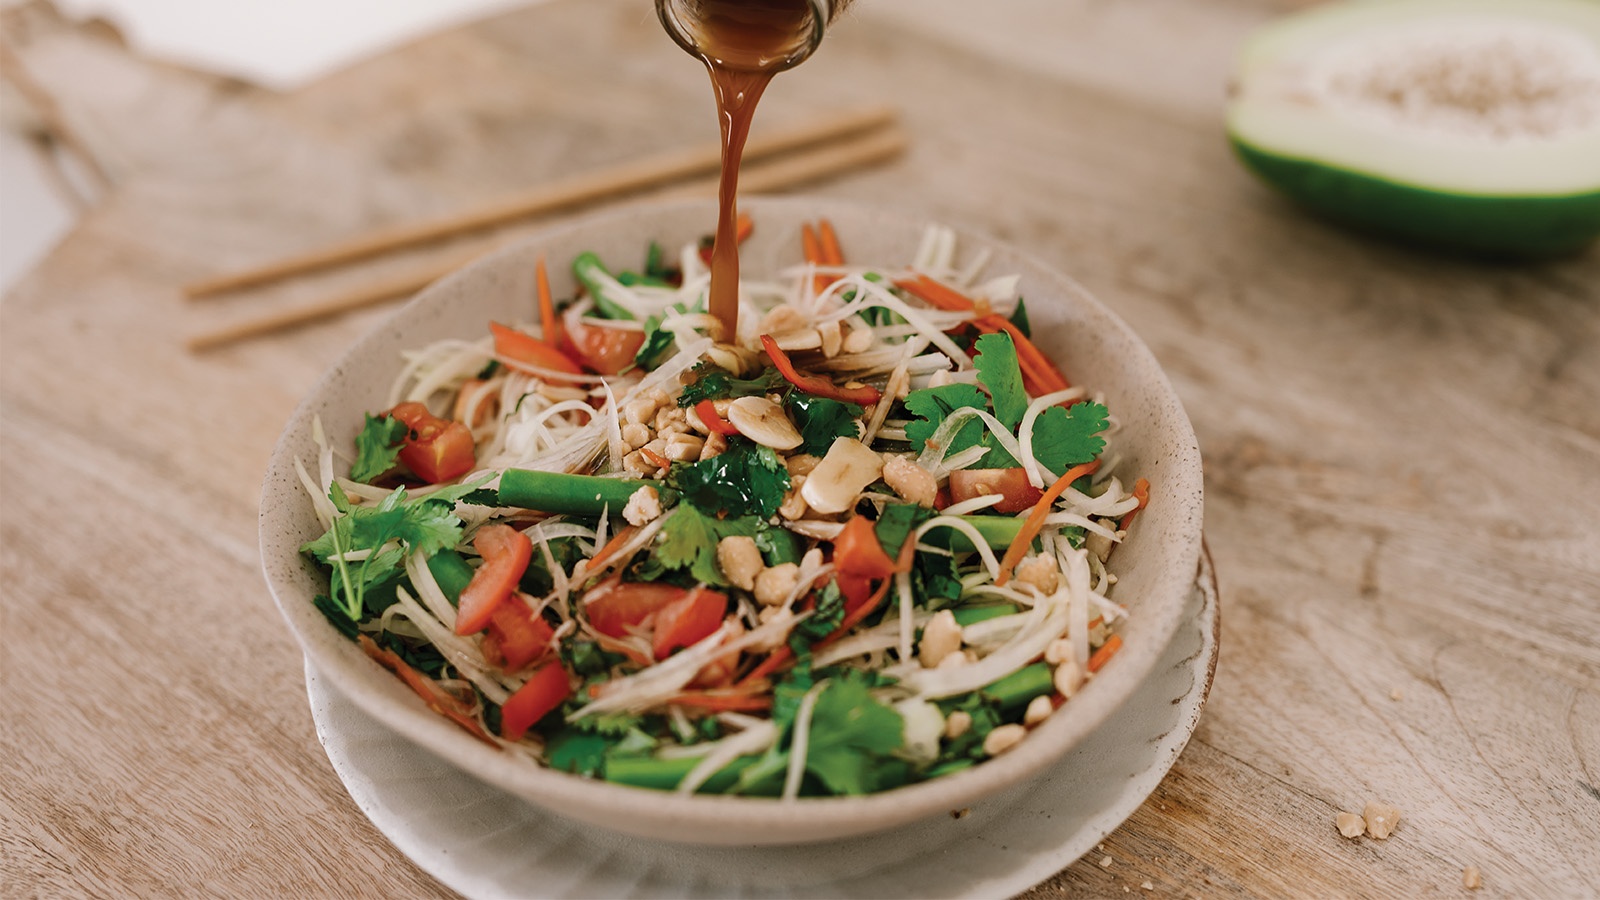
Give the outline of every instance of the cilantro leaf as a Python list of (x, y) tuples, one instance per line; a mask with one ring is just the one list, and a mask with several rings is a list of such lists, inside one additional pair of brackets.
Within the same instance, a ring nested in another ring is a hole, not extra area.
[(729, 439), (728, 449), (717, 456), (694, 463), (674, 466), (668, 477), (670, 485), (678, 491), (682, 500), (708, 515), (755, 516), (765, 519), (775, 514), (782, 503), (791, 483), (784, 461), (774, 450), (738, 436)]
[(1105, 440), (1099, 436), (1108, 426), (1108, 410), (1103, 404), (1081, 401), (1066, 410), (1058, 406), (1048, 409), (1036, 420), (1032, 440), (1035, 458), (1056, 477), (1072, 466), (1093, 460), (1104, 450)]
[(785, 399), (785, 408), (803, 438), (803, 443), (793, 452), (822, 456), (837, 437), (857, 438), (860, 434), (856, 420), (865, 413), (860, 405), (794, 392)]
[(818, 593), (813, 614), (795, 627), (794, 631), (809, 641), (818, 641), (830, 634), (843, 620), (845, 612), (844, 597), (836, 581), (830, 580), (824, 588)]
[(979, 380), (989, 393), (996, 417), (1004, 426), (1014, 432), (1021, 421), (1029, 403), (1015, 346), (1009, 334), (997, 332), (979, 337), (973, 345), (979, 355), (973, 360)]
[(662, 316), (652, 315), (646, 318), (644, 325), (645, 338), (635, 356), (635, 364), (643, 369), (652, 370), (661, 364), (669, 350), (673, 347), (675, 338), (674, 334), (661, 328)]
[(813, 709), (805, 771), (817, 778), (830, 792), (837, 794), (865, 794), (893, 782), (886, 764), (892, 763), (891, 754), (904, 744), (904, 720), (898, 712), (874, 699), (869, 692), (866, 680), (850, 669), (823, 689)]
[(663, 523), (654, 555), (655, 560), (667, 570), (687, 568), (696, 581), (723, 587), (730, 585), (716, 561), (716, 548), (722, 538), (732, 536), (754, 536), (758, 522), (753, 517), (735, 517), (720, 519), (705, 514), (692, 505), (683, 504)]
[(387, 472), (397, 464), (398, 455), (408, 431), (407, 426), (401, 421), (385, 415), (377, 417), (367, 414), (363, 430), (355, 437), (356, 457), (350, 471), (350, 476), (353, 480), (366, 483)]
[[(664, 315), (652, 315), (647, 317), (644, 326), (645, 338), (635, 356), (635, 363), (643, 369), (652, 370), (660, 365), (674, 346), (675, 336), (672, 332), (663, 329)], [(692, 307), (681, 303), (673, 304), (671, 308), (679, 313), (684, 314), (703, 310), (703, 304), (697, 301)]]
[[(915, 418), (906, 425), (906, 435), (914, 450), (921, 451), (928, 440), (953, 410), (965, 407), (987, 409), (987, 399), (975, 385), (958, 382), (942, 386), (911, 391), (904, 401), (906, 408)], [(953, 436), (952, 445), (961, 444), (969, 447), (976, 442), (983, 425), (975, 420), (970, 420)]]
[(892, 559), (897, 558), (904, 544), (914, 529), (933, 517), (934, 512), (916, 504), (900, 503), (890, 503), (885, 505), (875, 525), (875, 533), (886, 554)]
[(598, 776), (602, 768), (606, 753), (615, 743), (615, 739), (606, 736), (569, 727), (559, 732), (546, 742), (547, 764), (554, 769), (591, 777)]
[[(301, 552), (335, 569), (333, 595), (343, 603), (346, 613), (353, 619), (360, 617), (368, 589), (380, 589), (396, 578), (407, 552), (418, 552), (426, 556), (457, 546), (463, 536), (463, 525), (453, 512), (454, 497), (475, 490), (476, 484), (460, 485), (417, 500), (408, 499), (405, 489), (395, 491), (374, 507), (351, 506), (345, 493), (335, 484), (329, 496), (342, 514), (324, 535), (301, 546)], [(367, 550), (367, 557), (359, 561), (346, 560), (347, 554)]]
[(679, 407), (688, 408), (703, 400), (763, 394), (785, 387), (787, 383), (776, 369), (767, 369), (754, 379), (741, 379), (724, 369), (703, 362), (698, 364), (691, 370), (699, 376), (695, 382), (683, 388), (677, 402)]
[[(921, 451), (928, 440), (948, 416), (957, 409), (968, 407), (984, 410), (988, 409), (988, 398), (974, 385), (959, 382), (941, 386), (911, 391), (904, 403), (915, 418), (906, 425), (906, 435), (915, 450)], [(963, 423), (951, 437), (946, 453), (953, 454), (977, 445), (987, 446), (990, 450), (976, 465), (983, 468), (1008, 468), (1018, 466), (1017, 461), (995, 442), (986, 425), (976, 417)]]
[(912, 574), (915, 595), (922, 598), (928, 609), (934, 611), (951, 605), (961, 597), (962, 589), (958, 567), (953, 556), (930, 552), (916, 553)]

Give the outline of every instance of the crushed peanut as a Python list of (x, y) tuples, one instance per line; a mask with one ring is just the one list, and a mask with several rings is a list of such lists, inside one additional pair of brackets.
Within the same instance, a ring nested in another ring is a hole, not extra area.
[(756, 576), (762, 572), (764, 565), (760, 552), (753, 538), (748, 536), (730, 536), (724, 538), (718, 543), (716, 551), (718, 567), (730, 583), (747, 591), (754, 589)]
[(1480, 870), (1475, 866), (1468, 866), (1464, 868), (1462, 875), (1462, 885), (1465, 889), (1472, 890), (1478, 890), (1482, 885), (1482, 879)]
[(624, 421), (630, 424), (649, 424), (656, 416), (662, 405), (653, 397), (648, 395), (634, 400), (625, 405), (623, 409)]
[(1053, 666), (1057, 666), (1073, 658), (1073, 650), (1071, 640), (1063, 637), (1051, 642), (1046, 649), (1044, 656), (1045, 662)]
[(848, 333), (844, 337), (841, 348), (844, 353), (855, 354), (864, 352), (871, 348), (874, 341), (874, 334), (871, 328), (857, 317), (852, 317), (847, 323), (849, 327)]
[(630, 450), (636, 450), (644, 446), (654, 438), (649, 426), (639, 423), (629, 423), (621, 427), (621, 437)]
[(664, 456), (670, 460), (686, 462), (691, 462), (699, 459), (704, 443), (702, 439), (690, 433), (674, 433), (667, 439)]
[(1366, 805), (1363, 812), (1367, 833), (1376, 840), (1386, 840), (1398, 826), (1401, 816), (1401, 811), (1396, 807), (1376, 801), (1369, 801)]
[(1039, 724), (1048, 719), (1054, 711), (1054, 705), (1048, 695), (1040, 695), (1033, 698), (1029, 703), (1024, 714), (1023, 724), (1031, 727)]
[(959, 653), (962, 643), (962, 631), (951, 610), (939, 610), (924, 627), (918, 651), (918, 658), (924, 667), (932, 668), (937, 666), (952, 654)]
[(945, 737), (952, 740), (966, 733), (972, 725), (972, 716), (963, 710), (953, 710), (946, 719), (945, 726)]
[(762, 570), (755, 578), (753, 590), (756, 600), (766, 606), (776, 606), (784, 603), (799, 581), (799, 566), (793, 563), (783, 563)]
[(884, 482), (904, 500), (926, 508), (933, 508), (938, 488), (937, 481), (932, 474), (912, 460), (896, 455), (887, 455), (881, 472)]
[(1010, 723), (995, 727), (985, 738), (982, 746), (985, 754), (992, 757), (997, 756), (1012, 749), (1026, 737), (1027, 731), (1024, 726)]
[(1071, 698), (1083, 683), (1084, 679), (1084, 672), (1075, 661), (1069, 658), (1065, 660), (1057, 666), (1053, 674), (1053, 685), (1058, 693), (1065, 698)]
[(1017, 566), (1014, 573), (1016, 580), (1033, 587), (1042, 595), (1054, 594), (1060, 585), (1059, 575), (1055, 561), (1049, 557), (1040, 555), (1025, 561)]
[(821, 461), (819, 457), (809, 454), (796, 454), (785, 459), (786, 468), (791, 477), (808, 475), (817, 465)]
[(700, 460), (710, 459), (720, 455), (728, 449), (728, 442), (727, 437), (719, 433), (709, 433), (705, 439), (699, 456)]
[(1335, 817), (1334, 823), (1340, 834), (1344, 837), (1350, 839), (1359, 838), (1365, 829), (1365, 823), (1362, 817), (1353, 813), (1345, 812), (1340, 812)]
[(663, 513), (657, 489), (647, 484), (637, 489), (629, 498), (624, 507), (623, 517), (631, 526), (642, 526), (659, 517)]

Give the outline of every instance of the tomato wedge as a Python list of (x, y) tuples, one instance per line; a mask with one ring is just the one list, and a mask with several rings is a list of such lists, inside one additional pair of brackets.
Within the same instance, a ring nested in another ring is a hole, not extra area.
[(500, 602), (493, 612), (483, 644), (485, 656), (509, 671), (519, 670), (543, 655), (548, 649), (555, 630), (541, 617), (536, 615), (522, 601)]
[(867, 600), (873, 592), (871, 581), (891, 577), (895, 571), (895, 563), (885, 552), (876, 535), (874, 522), (858, 514), (852, 517), (834, 540), (833, 561), (838, 571), (835, 579), (846, 599), (847, 609), (853, 610)]
[(1026, 511), (1032, 508), (1042, 496), (1042, 490), (1031, 485), (1023, 468), (1015, 468), (957, 470), (950, 474), (949, 485), (953, 502), (957, 503), (978, 497), (999, 494), (1002, 498), (997, 504), (988, 508), (996, 512), (1011, 514)]
[(514, 368), (519, 362), (528, 367), (574, 374), (583, 374), (582, 368), (558, 348), (522, 331), (491, 321), (490, 330), (494, 336), (495, 352), (498, 356), (511, 360)]
[(633, 365), (636, 357), (646, 338), (643, 330), (627, 329), (591, 324), (580, 317), (574, 327), (570, 320), (567, 331), (577, 353), (588, 367), (599, 374), (614, 375)]
[(895, 573), (895, 562), (887, 555), (876, 535), (874, 523), (865, 517), (857, 515), (852, 517), (834, 540), (833, 561), (838, 571), (866, 578), (885, 578)]
[(866, 385), (856, 388), (847, 388), (836, 385), (828, 377), (799, 372), (787, 355), (770, 335), (762, 335), (760, 339), (767, 354), (784, 378), (798, 389), (806, 393), (848, 403), (853, 403), (869, 407), (876, 404), (881, 397), (881, 391)]
[(501, 708), (501, 736), (512, 741), (521, 740), (531, 727), (562, 704), (572, 693), (568, 674), (560, 661), (553, 661), (535, 670), (527, 682), (507, 699)]
[(502, 524), (492, 524), (479, 529), (474, 538), (474, 547), (484, 560), (460, 595), (455, 631), (459, 635), (476, 634), (490, 624), (498, 607), (507, 599), (520, 580), (531, 560), (532, 546), (528, 537), (510, 526)]
[(653, 652), (657, 660), (665, 659), (673, 650), (694, 644), (714, 633), (721, 624), (727, 608), (727, 597), (723, 593), (697, 587), (686, 596), (663, 607), (657, 612), (653, 642)]
[(436, 417), (422, 403), (408, 402), (395, 406), (388, 414), (407, 425), (408, 431), (398, 459), (419, 478), (431, 484), (452, 480), (471, 471), (475, 464), (475, 444), (470, 430), (465, 424)]
[(602, 635), (617, 638), (626, 636), (629, 628), (640, 626), (653, 615), (669, 604), (682, 599), (689, 593), (687, 589), (655, 582), (623, 582), (613, 577), (589, 592), (584, 607), (592, 627)]

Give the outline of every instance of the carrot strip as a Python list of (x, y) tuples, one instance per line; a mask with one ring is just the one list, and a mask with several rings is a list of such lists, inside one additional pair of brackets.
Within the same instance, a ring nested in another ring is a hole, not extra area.
[(1003, 586), (1009, 581), (1012, 571), (1021, 560), (1042, 529), (1051, 507), (1072, 482), (1086, 474), (1090, 474), (1098, 470), (1101, 461), (1095, 460), (1069, 469), (1046, 490), (1034, 507), (1017, 535), (1009, 546), (1001, 562), (999, 573), (994, 582), (996, 586)]
[(430, 710), (453, 721), (475, 737), (492, 746), (498, 746), (493, 739), (482, 727), (473, 713), (476, 703), (469, 704), (449, 692), (435, 681), (409, 665), (397, 654), (380, 646), (364, 633), (357, 638), (362, 650), (375, 661), (395, 674), (419, 696)]
[(895, 282), (895, 286), (939, 309), (964, 312), (975, 311), (976, 307), (973, 301), (925, 275), (919, 275), (912, 279), (902, 279)]
[(819, 220), (817, 229), (820, 242), (821, 258), (824, 263), (831, 265), (844, 265), (844, 259), (840, 245), (835, 231), (829, 220), (824, 218)]
[(803, 392), (847, 403), (854, 403), (866, 407), (874, 406), (881, 398), (881, 391), (866, 385), (856, 388), (837, 387), (829, 377), (800, 372), (787, 354), (778, 346), (772, 335), (761, 335), (760, 340), (773, 365), (789, 383)]
[(1121, 647), (1123, 642), (1119, 635), (1113, 634), (1103, 643), (1101, 647), (1093, 652), (1088, 659), (1086, 666), (1088, 672), (1092, 673), (1096, 672), (1106, 664), (1118, 651)]
[(802, 223), (801, 237), (803, 256), (805, 261), (814, 265), (819, 265), (823, 263), (822, 253), (818, 236), (810, 223)]
[(1148, 505), (1149, 499), (1149, 481), (1142, 477), (1136, 480), (1132, 493), (1138, 500), (1137, 506), (1124, 515), (1119, 521), (1118, 530), (1126, 531), (1130, 524), (1138, 513)]
[(749, 712), (766, 710), (771, 708), (773, 701), (770, 696), (701, 692), (686, 692), (669, 697), (665, 703), (714, 711), (736, 711)]
[(648, 448), (640, 448), (640, 452), (644, 455), (647, 460), (659, 468), (670, 468), (670, 460), (658, 453)]
[[(1012, 338), (1025, 375), (1031, 374), (1040, 394), (1067, 389), (1070, 383), (1050, 359), (1013, 323), (998, 314), (986, 314), (976, 318), (973, 323), (986, 332), (1004, 331)], [(932, 306), (949, 311), (980, 311), (979, 303), (924, 274), (912, 279), (900, 279), (895, 285)]]
[(536, 282), (542, 334), (543, 340), (554, 345), (559, 341), (558, 324), (551, 291), (545, 257), (541, 254), (536, 263)]
[(772, 652), (748, 674), (735, 683), (735, 688), (740, 689), (745, 688), (775, 672), (793, 657), (792, 650), (786, 645)]
[(742, 212), (737, 215), (735, 236), (736, 242), (741, 244), (750, 237), (754, 229), (753, 219), (747, 214)]
[(616, 532), (599, 550), (590, 560), (585, 571), (593, 572), (598, 570), (612, 554), (616, 552), (637, 530), (636, 526), (627, 525)]

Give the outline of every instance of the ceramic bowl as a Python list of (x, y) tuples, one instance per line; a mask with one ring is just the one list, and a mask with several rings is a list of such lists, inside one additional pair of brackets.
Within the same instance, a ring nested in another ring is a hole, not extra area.
[[(561, 225), (481, 260), (429, 287), (349, 349), (294, 413), (272, 455), (263, 488), (259, 533), (265, 577), (276, 602), (311, 663), (357, 706), (404, 737), (482, 780), (572, 819), (657, 839), (728, 845), (804, 843), (878, 831), (970, 805), (1048, 767), (1115, 713), (1150, 672), (1182, 618), (1201, 555), (1202, 467), (1195, 437), (1175, 391), (1148, 349), (1120, 319), (1054, 267), (980, 235), (957, 230), (962, 259), (986, 247), (992, 254), (987, 273), (1020, 273), (1036, 343), (1058, 361), (1070, 379), (1100, 392), (1123, 427), (1115, 440), (1123, 478), (1148, 477), (1153, 499), (1112, 561), (1119, 580), (1110, 593), (1132, 613), (1121, 629), (1125, 647), (1071, 701), (1010, 752), (948, 777), (869, 796), (782, 801), (766, 798), (687, 796), (605, 783), (539, 767), (488, 747), (425, 708), (418, 698), (331, 627), (310, 601), (327, 582), (296, 550), (321, 532), (295, 470), (295, 459), (313, 464), (312, 417), (320, 417), (335, 446), (350, 447), (365, 412), (382, 409), (404, 351), (444, 337), (477, 338), (491, 319), (532, 320), (534, 260), (541, 254), (556, 262), (590, 249), (609, 261), (638, 259), (651, 239), (674, 248), (713, 230), (716, 210), (707, 202), (634, 206)], [(761, 277), (797, 261), (801, 222), (830, 218), (851, 260), (897, 266), (910, 261), (930, 220), (834, 201), (811, 199), (753, 199), (742, 204), (757, 226), (742, 255), (746, 277)], [(560, 297), (576, 290), (566, 266), (553, 265), (553, 290)]]

